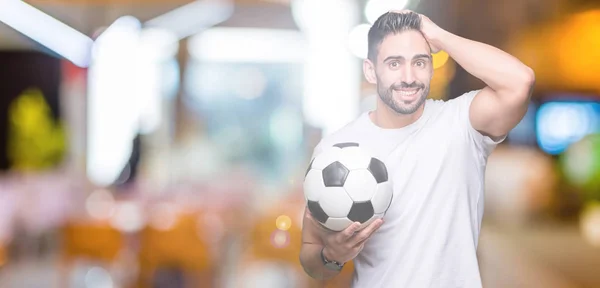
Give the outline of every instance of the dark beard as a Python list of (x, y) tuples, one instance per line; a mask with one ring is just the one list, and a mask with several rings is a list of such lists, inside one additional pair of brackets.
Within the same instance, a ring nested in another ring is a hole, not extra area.
[[(425, 102), (429, 92), (429, 87), (415, 81), (410, 84), (403, 82), (400, 85), (394, 84), (387, 88), (382, 87), (378, 84), (377, 86), (378, 94), (381, 100), (390, 108), (397, 113), (406, 115), (415, 113), (418, 109)], [(404, 107), (400, 105), (394, 100), (393, 95), (394, 90), (402, 89), (400, 88), (420, 88), (422, 95), (413, 106), (408, 107)]]

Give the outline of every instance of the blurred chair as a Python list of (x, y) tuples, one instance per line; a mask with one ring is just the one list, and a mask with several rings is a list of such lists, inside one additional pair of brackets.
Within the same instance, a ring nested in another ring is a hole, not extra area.
[(117, 259), (119, 254), (125, 247), (125, 237), (121, 232), (114, 228), (107, 222), (102, 221), (76, 222), (68, 221), (61, 230), (62, 240), (62, 246), (60, 268), (60, 275), (61, 287), (68, 287), (69, 276), (72, 271), (72, 267), (75, 262), (79, 260), (89, 260), (101, 263), (108, 266), (114, 263)]
[(205, 229), (203, 222), (198, 220), (203, 213), (182, 213), (177, 215), (172, 224), (164, 227), (156, 227), (148, 224), (140, 233), (139, 262), (140, 272), (138, 282), (138, 287), (215, 287), (217, 282), (219, 262), (213, 255), (218, 253), (202, 234), (211, 233), (210, 229)]

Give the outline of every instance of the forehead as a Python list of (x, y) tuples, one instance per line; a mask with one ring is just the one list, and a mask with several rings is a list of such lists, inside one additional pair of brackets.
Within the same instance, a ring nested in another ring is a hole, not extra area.
[(407, 59), (411, 59), (414, 55), (421, 54), (430, 54), (430, 49), (428, 43), (421, 33), (417, 31), (410, 30), (395, 34), (391, 34), (385, 37), (379, 47), (378, 52), (377, 61), (381, 62), (389, 56), (402, 56)]

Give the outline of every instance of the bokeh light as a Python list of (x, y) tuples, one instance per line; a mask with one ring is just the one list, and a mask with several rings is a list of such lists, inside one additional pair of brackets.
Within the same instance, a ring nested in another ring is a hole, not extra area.
[(366, 18), (370, 23), (374, 23), (381, 15), (391, 10), (401, 10), (405, 8), (410, 0), (370, 0), (365, 7), (365, 14)]
[(288, 246), (290, 242), (290, 236), (288, 232), (277, 229), (271, 235), (271, 243), (274, 247), (279, 248), (284, 248)]
[(171, 203), (164, 202), (156, 204), (153, 208), (150, 217), (150, 225), (155, 229), (162, 231), (167, 231), (172, 229), (176, 223), (178, 218), (178, 207)]
[(111, 226), (126, 233), (131, 233), (139, 231), (143, 227), (145, 223), (145, 219), (143, 217), (141, 208), (139, 203), (134, 202), (130, 201), (117, 202), (115, 214), (114, 214), (110, 221)]
[(557, 101), (542, 104), (538, 110), (537, 117), (536, 127), (538, 134), (538, 143), (541, 149), (547, 153), (555, 155), (561, 153), (571, 144), (581, 139), (587, 135), (598, 131), (598, 125), (600, 116), (600, 104), (592, 102)]
[(587, 205), (585, 209), (582, 212), (580, 222), (580, 226), (582, 234), (585, 240), (591, 245), (596, 247), (600, 247), (600, 202), (594, 202)]
[(291, 227), (292, 222), (290, 217), (286, 215), (280, 215), (282, 216), (278, 216), (276, 220), (276, 226), (279, 230), (286, 231)]
[[(561, 157), (561, 162), (565, 177), (571, 184), (588, 192), (589, 193), (598, 193), (600, 186), (600, 133), (587, 136), (570, 146)], [(595, 195), (588, 195), (593, 197)], [(598, 195), (600, 198), (600, 193)]]
[(447, 63), (449, 58), (449, 54), (446, 52), (444, 51), (440, 51), (437, 53), (432, 54), (433, 68), (436, 69), (437, 69), (443, 66)]
[(114, 286), (112, 278), (108, 271), (106, 269), (99, 267), (93, 267), (86, 272), (85, 279), (85, 287), (90, 288), (113, 288)]
[(348, 44), (350, 52), (357, 57), (361, 59), (366, 59), (368, 56), (368, 33), (371, 25), (367, 24), (359, 24), (353, 28), (350, 32), (348, 36)]
[(108, 190), (100, 189), (93, 192), (87, 197), (85, 205), (87, 213), (93, 218), (97, 220), (105, 220), (110, 218), (114, 214), (115, 210), (115, 201), (111, 193)]

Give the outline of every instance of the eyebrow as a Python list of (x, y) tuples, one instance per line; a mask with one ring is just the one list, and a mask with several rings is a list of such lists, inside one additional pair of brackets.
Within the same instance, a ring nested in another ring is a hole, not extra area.
[[(413, 60), (416, 59), (420, 59), (425, 58), (431, 60), (432, 60), (432, 56), (428, 54), (418, 54), (413, 56)], [(386, 58), (385, 58), (383, 62), (386, 62), (390, 60), (403, 60), (406, 58), (402, 56), (390, 56)]]

